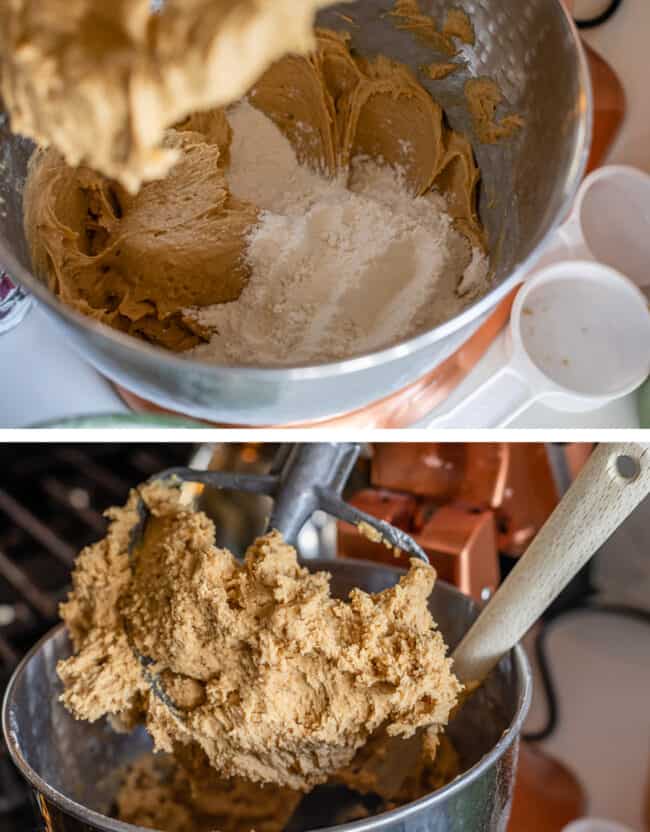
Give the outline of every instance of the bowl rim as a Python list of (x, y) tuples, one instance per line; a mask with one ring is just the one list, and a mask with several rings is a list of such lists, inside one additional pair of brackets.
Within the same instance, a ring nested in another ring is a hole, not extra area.
[[(444, 787), (404, 806), (364, 819), (321, 829), (330, 832), (370, 832), (404, 821), (411, 816), (440, 804), (472, 783), (503, 756), (519, 737), (532, 700), (532, 671), (526, 654), (520, 643), (509, 652), (517, 678), (517, 697), (514, 715), (509, 725), (491, 750), (465, 772)], [(61, 623), (52, 629), (33, 646), (16, 668), (7, 687), (2, 705), (2, 727), (4, 738), (12, 760), (23, 777), (37, 793), (41, 794), (64, 812), (83, 823), (91, 824), (104, 832), (152, 832), (141, 827), (107, 817), (76, 802), (48, 784), (29, 764), (22, 753), (12, 727), (12, 702), (15, 689), (29, 662), (44, 646), (65, 630), (65, 624)], [(406, 570), (386, 564), (348, 558), (318, 559), (301, 559), (301, 565), (327, 571), (335, 563), (368, 570), (379, 568), (390, 570), (398, 577), (405, 574)], [(477, 603), (445, 581), (437, 580), (435, 586), (441, 588), (443, 592), (470, 602), (473, 611), (479, 610)], [(321, 832), (318, 828), (309, 832)]]
[(429, 330), (388, 347), (337, 361), (318, 363), (298, 363), (292, 366), (219, 364), (181, 356), (116, 330), (65, 305), (8, 251), (5, 236), (0, 234), (0, 257), (11, 277), (28, 290), (55, 315), (70, 324), (78, 335), (80, 328), (90, 339), (102, 339), (102, 350), (108, 349), (107, 341), (122, 351), (138, 353), (142, 359), (156, 362), (159, 372), (194, 372), (212, 376), (232, 374), (252, 380), (269, 381), (286, 381), (320, 379), (363, 371), (405, 358), (451, 335), (485, 315), (523, 279), (540, 255), (545, 242), (568, 213), (585, 173), (591, 145), (593, 122), (593, 94), (587, 57), (572, 17), (562, 0), (555, 0), (554, 7), (567, 29), (576, 58), (578, 97), (584, 104), (577, 107), (578, 114), (571, 159), (568, 165), (569, 174), (565, 183), (563, 197), (543, 236), (531, 251), (506, 278), (451, 319)]

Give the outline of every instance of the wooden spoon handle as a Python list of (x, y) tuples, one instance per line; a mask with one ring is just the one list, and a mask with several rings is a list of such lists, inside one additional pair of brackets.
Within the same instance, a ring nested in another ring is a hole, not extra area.
[(572, 485), (512, 571), (470, 629), (454, 653), (454, 671), (463, 682), (482, 682), (497, 663), (524, 635), (568, 583), (650, 491), (650, 444), (630, 443), (602, 444), (596, 448)]

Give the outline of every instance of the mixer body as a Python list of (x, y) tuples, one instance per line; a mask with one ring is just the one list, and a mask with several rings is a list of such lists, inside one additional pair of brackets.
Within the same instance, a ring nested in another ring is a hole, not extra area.
[[(70, 648), (64, 628), (60, 626), (36, 646), (21, 664), (7, 690), (3, 711), (4, 735), (14, 762), (32, 787), (45, 832), (135, 832), (136, 828), (105, 817), (111, 811), (122, 768), (150, 749), (150, 743), (143, 729), (127, 735), (114, 733), (104, 720), (94, 724), (75, 721), (58, 700), (61, 688), (56, 672), (57, 660), (69, 656)], [(514, 787), (520, 730), (530, 702), (531, 684), (530, 671), (522, 649), (517, 647), (499, 666), (482, 689), (469, 700), (449, 728), (449, 735), (461, 758), (463, 773), (448, 786), (397, 810), (335, 828), (353, 832), (506, 832)], [(332, 574), (332, 593), (344, 598), (355, 585), (373, 593), (394, 584), (402, 573), (394, 567), (344, 560), (312, 560), (304, 562), (312, 569), (325, 568)], [(453, 588), (439, 581), (430, 599), (431, 611), (452, 650), (477, 615), (476, 604)], [(313, 803), (309, 818), (288, 827), (293, 832), (334, 826), (336, 805), (327, 791)]]

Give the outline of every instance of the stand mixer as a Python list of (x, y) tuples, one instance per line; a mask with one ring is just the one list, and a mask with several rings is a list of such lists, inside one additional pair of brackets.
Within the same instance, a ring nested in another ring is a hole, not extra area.
[[(292, 832), (329, 826), (350, 830), (398, 829), (465, 830), (505, 830), (510, 813), (520, 731), (530, 699), (530, 673), (518, 641), (613, 532), (650, 492), (650, 448), (644, 444), (599, 445), (555, 510), (479, 617), (471, 600), (440, 582), (429, 599), (430, 610), (452, 652), (458, 677), (477, 691), (463, 701), (446, 732), (459, 756), (461, 773), (445, 786), (395, 810), (385, 811), (375, 804), (371, 818), (340, 824), (338, 814), (350, 796), (326, 786), (314, 789), (287, 826)], [(111, 830), (127, 832), (136, 828), (108, 818), (123, 769), (151, 747), (143, 728), (126, 735), (114, 733), (104, 721), (90, 724), (72, 719), (59, 702), (61, 686), (56, 670), (57, 661), (69, 655), (70, 648), (64, 628), (60, 626), (36, 646), (19, 666), (8, 688), (3, 709), (3, 727), (8, 749), (21, 773), (35, 790), (46, 830)], [(271, 475), (244, 480), (243, 487), (259, 493), (272, 493), (277, 500), (272, 522), (283, 523), (288, 535), (296, 534), (303, 519), (319, 506), (364, 524), (366, 517), (341, 507), (339, 495), (359, 446), (282, 447)], [(374, 593), (394, 584), (402, 573), (391, 567), (348, 560), (310, 560), (306, 566), (331, 572), (333, 595), (344, 598), (355, 586)], [(210, 473), (171, 468), (153, 478), (174, 487), (211, 477)], [(369, 526), (389, 543), (419, 555), (415, 543), (382, 524)], [(136, 546), (149, 516), (144, 502), (130, 544)], [(229, 488), (243, 485), (237, 475), (217, 475), (213, 481)], [(284, 500), (295, 499), (295, 511)]]
[[(58, 627), (29, 653), (17, 671), (6, 693), (4, 724), (7, 743), (15, 762), (35, 791), (45, 830), (130, 832), (136, 828), (109, 818), (122, 770), (150, 748), (150, 741), (142, 728), (126, 736), (115, 734), (105, 722), (91, 724), (75, 721), (57, 700), (62, 686), (55, 670), (58, 660), (69, 655), (70, 647), (64, 627)], [(339, 827), (354, 829), (384, 828), (417, 829), (424, 822), (435, 831), (468, 829), (505, 830), (513, 791), (519, 733), (530, 701), (530, 673), (521, 647), (506, 656), (481, 690), (469, 701), (450, 727), (449, 735), (460, 757), (463, 774), (449, 785), (405, 807)], [(176, 488), (192, 482), (274, 496), (275, 501), (268, 525), (280, 529), (291, 543), (314, 510), (322, 510), (353, 525), (365, 524), (388, 545), (427, 561), (425, 553), (406, 533), (345, 503), (339, 496), (361, 449), (358, 444), (281, 445), (269, 474), (253, 475), (175, 468), (152, 477)], [(393, 585), (403, 572), (395, 567), (330, 559), (305, 561), (309, 569), (325, 569), (332, 574), (332, 594), (343, 599), (354, 586), (373, 593)], [(293, 832), (336, 825), (342, 809), (360, 801), (360, 795), (342, 786), (329, 785), (317, 787), (299, 806), (288, 828)], [(451, 650), (458, 643), (478, 612), (474, 603), (453, 588), (438, 581), (430, 599), (429, 606)], [(140, 520), (132, 532), (131, 545), (136, 547), (149, 517), (145, 504), (140, 505)], [(373, 813), (381, 812), (381, 803), (363, 798)], [(190, 487), (189, 499), (197, 493)]]

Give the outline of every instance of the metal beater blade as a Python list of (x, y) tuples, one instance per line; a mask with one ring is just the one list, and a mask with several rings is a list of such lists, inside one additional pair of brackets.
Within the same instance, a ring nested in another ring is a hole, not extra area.
[[(348, 504), (341, 495), (361, 450), (359, 443), (313, 443), (281, 446), (269, 474), (261, 475), (198, 470), (182, 467), (168, 469), (153, 476), (149, 480), (168, 484), (171, 488), (186, 483), (198, 483), (219, 489), (236, 490), (273, 497), (274, 506), (266, 528), (280, 531), (287, 543), (295, 545), (299, 532), (315, 511), (322, 511), (337, 519), (358, 526), (363, 524), (374, 530), (385, 544), (429, 563), (428, 558), (422, 549), (407, 533)], [(130, 547), (131, 553), (142, 540), (149, 514), (145, 502), (141, 499), (138, 509), (141, 519), (132, 531)]]

